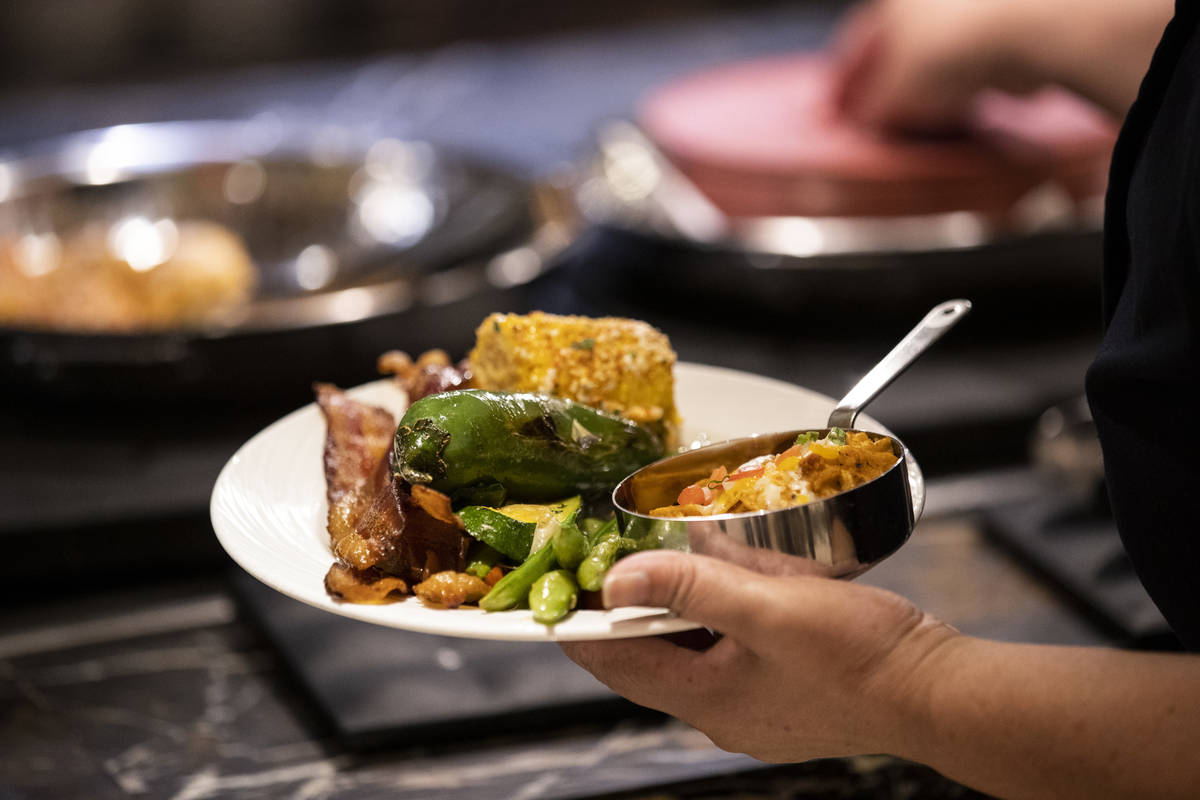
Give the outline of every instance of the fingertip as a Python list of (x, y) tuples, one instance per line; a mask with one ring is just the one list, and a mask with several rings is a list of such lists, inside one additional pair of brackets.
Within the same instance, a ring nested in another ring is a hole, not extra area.
[(647, 604), (650, 594), (650, 578), (646, 572), (636, 569), (628, 568), (615, 573), (611, 572), (605, 579), (602, 589), (602, 599), (604, 607), (609, 609), (627, 606), (638, 606)]
[(687, 557), (685, 553), (668, 550), (654, 550), (632, 554), (616, 562), (606, 575), (602, 591), (602, 601), (605, 608), (645, 605), (649, 604), (652, 589), (651, 578), (651, 571), (657, 573), (665, 567), (670, 569), (670, 562), (679, 557)]
[(634, 554), (618, 562), (609, 572), (604, 587), (605, 605), (609, 607), (620, 605), (641, 605), (668, 608), (683, 618), (719, 630), (727, 630), (736, 625), (744, 625), (746, 617), (760, 601), (761, 581), (751, 579), (765, 576), (723, 560), (700, 554), (667, 550), (657, 550)]

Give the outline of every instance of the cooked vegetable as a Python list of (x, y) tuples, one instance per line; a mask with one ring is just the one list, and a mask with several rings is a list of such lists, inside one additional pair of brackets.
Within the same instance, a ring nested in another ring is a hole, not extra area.
[(599, 591), (603, 586), (605, 576), (620, 554), (637, 550), (637, 542), (621, 536), (614, 522), (613, 526), (602, 533), (597, 539), (586, 557), (577, 568), (577, 575), (579, 586), (586, 591)]
[(503, 554), (483, 542), (476, 542), (468, 553), (467, 563), (464, 572), (485, 580), (490, 571), (501, 561)]
[(415, 586), (413, 590), (416, 595), (427, 603), (448, 608), (456, 608), (463, 604), (476, 602), (488, 593), (491, 587), (479, 577), (471, 574), (449, 571), (439, 571)]
[(581, 530), (590, 541), (599, 530), (607, 524), (605, 520), (597, 517), (588, 517), (579, 521), (578, 524)]
[(731, 475), (724, 466), (716, 468), (707, 478), (682, 488), (674, 505), (651, 509), (650, 516), (673, 518), (768, 510), (800, 505), (854, 488), (883, 474), (899, 460), (892, 440), (885, 436), (873, 438), (868, 433), (832, 427), (826, 433), (806, 432), (797, 436), (795, 444), (779, 454), (757, 457), (736, 468)]
[(619, 531), (617, 519), (613, 516), (606, 520), (593, 520), (598, 523), (588, 535), (589, 545), (594, 546), (604, 537), (615, 533), (619, 535)]
[(544, 537), (549, 538), (564, 522), (572, 520), (580, 508), (581, 498), (577, 495), (568, 499), (549, 504), (514, 504), (497, 508), (481, 506), (469, 506), (459, 510), (459, 516), (467, 533), (477, 540), (486, 543), (514, 561), (521, 562), (535, 549), (534, 542), (539, 529), (550, 532)]
[(570, 570), (575, 570), (587, 555), (589, 550), (589, 542), (581, 530), (573, 520), (567, 520), (561, 524), (560, 528), (552, 540), (556, 560), (560, 567)]
[(553, 542), (547, 542), (542, 548), (530, 556), (525, 562), (502, 578), (479, 602), (479, 607), (486, 611), (500, 611), (514, 608), (527, 600), (530, 589), (536, 580), (554, 567)]
[(577, 493), (609, 492), (624, 476), (662, 456), (662, 446), (657, 437), (630, 421), (567, 400), (538, 395), (462, 390), (427, 397), (414, 403), (402, 418), (395, 435), (394, 465), (397, 475), (412, 484), (424, 484), (454, 497), (500, 486), (508, 499), (535, 502)]
[(563, 397), (610, 412), (655, 429), (669, 449), (675, 447), (679, 422), (674, 399), (673, 367), (676, 359), (666, 335), (644, 322), (616, 317), (595, 318), (534, 313), (526, 315), (492, 314), (476, 330), (476, 345), (469, 355), (475, 387), (487, 390), (536, 393)]
[(528, 600), (534, 620), (540, 623), (550, 625), (560, 621), (577, 604), (579, 588), (573, 575), (563, 568), (545, 573), (534, 582), (530, 590)]

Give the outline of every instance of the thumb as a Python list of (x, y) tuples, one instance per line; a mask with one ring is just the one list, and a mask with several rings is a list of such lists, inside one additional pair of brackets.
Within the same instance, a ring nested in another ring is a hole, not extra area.
[(606, 608), (636, 605), (666, 607), (685, 619), (728, 634), (746, 630), (771, 602), (770, 578), (724, 561), (697, 554), (666, 550), (658, 550), (634, 554), (617, 562), (609, 571), (603, 587), (603, 600)]

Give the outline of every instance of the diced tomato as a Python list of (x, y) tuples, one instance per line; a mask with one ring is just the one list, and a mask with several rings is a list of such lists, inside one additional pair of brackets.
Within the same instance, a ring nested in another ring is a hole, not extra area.
[(677, 500), (677, 504), (682, 505), (696, 504), (697, 505), (708, 505), (711, 501), (712, 497), (714, 493), (712, 489), (697, 485), (685, 487), (680, 493)]
[(799, 457), (805, 450), (805, 445), (794, 445), (781, 453), (776, 457), (776, 461), (791, 457)]
[(734, 481), (745, 478), (749, 478), (761, 476), (765, 471), (765, 466), (738, 471), (729, 476), (729, 481)]

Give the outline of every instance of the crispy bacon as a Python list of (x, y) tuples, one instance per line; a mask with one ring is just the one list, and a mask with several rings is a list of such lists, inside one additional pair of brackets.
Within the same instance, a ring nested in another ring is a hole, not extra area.
[(375, 583), (375, 573), (397, 579), (407, 588), (442, 570), (462, 570), (468, 541), (446, 496), (425, 487), (412, 487), (395, 477), (391, 466), (391, 445), (395, 423), (388, 412), (356, 402), (333, 386), (317, 385), (317, 401), (327, 421), (325, 464), (329, 510), (327, 521), (333, 551), (338, 560), (326, 578), (327, 591), (350, 600), (353, 593), (344, 587)]
[(325, 418), (327, 429), (324, 453), (324, 464), (328, 502), (327, 525), (334, 554), (350, 567), (361, 570), (374, 566), (383, 556), (384, 543), (367, 541), (358, 531), (358, 524), (379, 493), (379, 482), (391, 475), (386, 463), (396, 424), (389, 412), (353, 400), (336, 387), (328, 384), (316, 384), (317, 402)]

